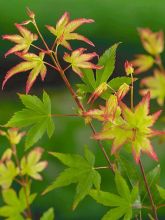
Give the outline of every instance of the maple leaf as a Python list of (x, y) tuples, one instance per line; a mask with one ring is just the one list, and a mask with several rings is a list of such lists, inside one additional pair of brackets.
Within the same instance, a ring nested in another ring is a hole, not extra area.
[(73, 183), (77, 183), (76, 193), (73, 205), (73, 209), (75, 209), (81, 200), (83, 200), (85, 196), (89, 193), (90, 189), (94, 186), (98, 192), (100, 188), (101, 179), (100, 174), (94, 169), (95, 157), (93, 153), (89, 150), (87, 146), (86, 145), (84, 152), (84, 157), (81, 156), (76, 154), (75, 155), (52, 152), (51, 154), (58, 159), (65, 165), (69, 167), (64, 170), (64, 171), (60, 173), (60, 174), (56, 179), (43, 193), (44, 194), (57, 188), (62, 187), (69, 185)]
[(152, 99), (156, 98), (159, 105), (163, 106), (165, 98), (165, 76), (164, 72), (162, 72), (156, 69), (153, 76), (147, 77), (141, 80), (141, 85), (148, 87), (146, 88), (148, 89), (144, 89), (140, 90), (140, 94), (143, 95), (149, 90), (151, 95), (151, 99)]
[(37, 35), (32, 33), (26, 28), (19, 24), (15, 24), (16, 28), (18, 29), (21, 34), (22, 35), (3, 35), (2, 38), (6, 40), (12, 41), (13, 42), (17, 44), (5, 53), (5, 57), (9, 55), (10, 54), (20, 51), (24, 52), (22, 53), (27, 53), (31, 44), (32, 44), (32, 42), (38, 39), (38, 37)]
[(17, 194), (13, 189), (9, 188), (2, 191), (2, 197), (5, 203), (4, 205), (0, 207), (0, 216), (4, 217), (6, 219), (11, 220), (23, 220), (25, 219), (23, 216), (25, 210), (26, 210), (27, 207), (26, 198), (27, 200), (26, 196), (28, 196), (29, 200), (29, 204), (31, 204), (34, 200), (36, 196), (36, 194), (30, 194), (30, 190), (29, 187), (26, 187), (26, 190), (27, 194), (25, 197), (25, 191), (24, 193), (25, 188), (22, 187), (19, 192), (17, 196)]
[[(0, 165), (0, 184), (2, 187), (3, 188), (9, 188), (11, 185), (15, 177), (18, 175), (19, 171), (19, 170), (11, 160), (7, 160), (3, 162), (1, 160)], [(4, 158), (7, 159), (9, 158)], [(2, 159), (4, 159), (3, 157)]]
[(156, 55), (160, 54), (163, 51), (164, 47), (164, 36), (163, 31), (156, 32), (152, 32), (149, 28), (140, 28), (138, 29), (140, 36), (141, 40), (144, 48), (147, 52), (155, 56)]
[(100, 219), (103, 220), (117, 220), (122, 218), (120, 217), (124, 217), (122, 219), (126, 220), (132, 219), (134, 210), (137, 209), (137, 210), (141, 208), (141, 202), (139, 198), (139, 190), (137, 185), (136, 184), (130, 192), (130, 190), (127, 183), (123, 177), (118, 173), (115, 173), (115, 182), (118, 194), (114, 194), (109, 192), (101, 191), (102, 190), (99, 191), (92, 189), (89, 194), (91, 197), (99, 203), (105, 206), (111, 207), (111, 209)]
[(53, 133), (55, 128), (53, 120), (51, 117), (51, 102), (50, 98), (46, 92), (44, 90), (43, 94), (43, 98), (42, 100), (38, 98), (39, 97), (32, 95), (19, 95), (20, 98), (22, 103), (23, 103), (24, 107), (21, 111), (15, 112), (15, 113), (7, 123), (5, 126), (8, 127), (17, 127), (19, 128), (31, 126), (26, 135), (25, 142), (25, 147), (26, 149), (31, 147), (43, 136), (46, 131), (50, 139)]
[(154, 60), (152, 56), (141, 54), (137, 55), (136, 55), (135, 59), (132, 61), (131, 61), (133, 65), (136, 69), (135, 68), (135, 73), (138, 74), (144, 72), (148, 70), (153, 66), (154, 62)]
[(93, 52), (94, 53), (85, 53), (83, 52), (87, 50), (84, 48), (80, 48), (75, 50), (71, 53), (71, 55), (65, 52), (63, 59), (67, 62), (71, 64), (72, 68), (73, 71), (81, 77), (83, 76), (83, 74), (81, 70), (81, 68), (88, 69), (100, 69), (103, 67), (94, 64), (90, 62), (89, 61), (93, 58), (98, 56), (97, 53)]
[(22, 158), (20, 166), (21, 166), (21, 171), (22, 175), (28, 175), (33, 178), (37, 180), (42, 180), (42, 176), (38, 173), (44, 170), (47, 166), (47, 161), (38, 161), (40, 160), (43, 153), (43, 149), (39, 147), (37, 147), (29, 153), (27, 157), (24, 157)]
[(121, 114), (114, 123), (109, 123), (111, 122), (106, 123), (103, 127), (103, 130), (95, 135), (94, 136), (95, 139), (112, 139), (113, 143), (111, 153), (114, 154), (120, 147), (126, 143), (130, 143), (132, 147), (134, 158), (137, 163), (139, 162), (140, 156), (141, 151), (146, 153), (155, 160), (158, 160), (156, 153), (155, 153), (149, 138), (156, 135), (160, 135), (164, 133), (163, 132), (154, 130), (152, 129), (151, 128), (159, 116), (161, 112), (160, 110), (152, 115), (149, 115), (149, 111), (150, 93), (148, 92), (143, 98), (141, 102), (135, 107), (134, 111), (133, 111), (126, 106), (123, 102), (120, 102), (121, 112)]
[(30, 70), (31, 70), (30, 75), (29, 73), (28, 79), (26, 85), (26, 92), (27, 94), (30, 90), (34, 82), (39, 74), (40, 74), (42, 81), (44, 80), (46, 75), (47, 69), (45, 65), (43, 60), (44, 58), (44, 53), (40, 51), (39, 56), (35, 54), (31, 53), (24, 54), (22, 53), (16, 53), (16, 55), (25, 60), (12, 68), (8, 71), (6, 75), (2, 85), (2, 89), (3, 89), (8, 79), (12, 77), (14, 75), (18, 73), (23, 72)]
[(87, 23), (91, 23), (95, 21), (91, 19), (87, 19), (83, 18), (77, 19), (70, 21), (70, 17), (68, 12), (65, 12), (61, 18), (59, 20), (56, 25), (56, 27), (50, 26), (51, 25), (46, 25), (47, 29), (54, 35), (56, 36), (56, 40), (58, 45), (60, 45), (60, 44), (70, 50), (72, 50), (70, 43), (69, 44), (68, 40), (80, 40), (85, 42), (93, 46), (95, 45), (90, 41), (90, 40), (83, 36), (76, 33), (73, 33), (73, 31), (77, 29), (77, 28), (83, 24)]

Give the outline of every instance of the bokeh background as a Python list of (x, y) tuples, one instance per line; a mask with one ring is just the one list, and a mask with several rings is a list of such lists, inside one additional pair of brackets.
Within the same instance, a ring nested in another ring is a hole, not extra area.
[[(36, 18), (41, 31), (45, 37), (46, 41), (51, 45), (53, 41), (52, 36), (45, 27), (46, 24), (54, 25), (59, 17), (66, 11), (70, 12), (72, 19), (82, 17), (95, 19), (95, 23), (83, 26), (79, 28), (79, 33), (83, 34), (95, 43), (96, 48), (89, 48), (90, 51), (96, 50), (97, 54), (102, 54), (103, 51), (114, 43), (121, 41), (117, 54), (117, 66), (113, 76), (124, 74), (123, 64), (126, 59), (132, 59), (134, 54), (144, 52), (140, 43), (139, 37), (137, 33), (137, 27), (149, 27), (156, 31), (161, 29), (165, 30), (165, 0), (153, 0), (148, 1), (142, 0), (77, 0), (10, 0), (8, 1), (0, 0), (0, 35), (18, 33), (13, 23), (19, 23), (27, 19), (26, 10), (27, 5), (36, 13)], [(46, 136), (37, 144), (45, 148), (45, 157), (50, 161), (48, 169), (44, 173), (44, 178), (43, 182), (35, 182), (32, 187), (32, 190), (37, 190), (41, 193), (45, 188), (55, 177), (63, 167), (58, 161), (48, 155), (46, 151), (55, 151), (72, 153), (83, 153), (83, 146), (87, 143), (95, 153), (97, 158), (97, 165), (104, 165), (105, 161), (95, 142), (89, 139), (91, 132), (81, 119), (77, 118), (55, 118), (56, 130), (50, 141)], [(44, 196), (38, 196), (33, 206), (34, 219), (37, 220), (43, 211), (51, 207), (55, 207), (56, 217), (57, 220), (84, 220), (88, 219), (95, 220), (99, 220), (108, 209), (98, 204), (89, 197), (83, 200), (74, 212), (71, 209), (73, 199), (76, 186), (72, 185), (70, 186), (56, 190)], [(57, 73), (53, 72), (50, 68), (47, 75), (44, 84), (38, 79), (30, 93), (41, 95), (43, 87), (48, 92), (51, 97), (52, 103), (52, 113), (72, 113), (75, 107), (70, 95), (66, 89)], [(0, 124), (4, 124), (9, 119), (13, 113), (21, 108), (21, 104), (16, 93), (24, 93), (25, 89), (25, 81), (27, 77), (27, 73), (22, 73), (14, 77), (7, 83), (5, 90), (0, 92)], [(3, 55), (12, 45), (12, 43), (0, 40), (0, 84), (6, 72), (6, 71), (20, 61), (12, 54), (6, 60)], [(102, 171), (103, 176), (102, 183), (102, 189), (113, 192), (114, 188), (114, 181), (109, 171)], [(162, 169), (161, 174), (161, 185), (165, 185), (165, 171), (163, 170), (165, 166), (165, 154), (164, 145), (155, 147), (159, 157)], [(156, 164), (145, 156), (143, 159), (145, 163), (146, 170), (152, 169)], [(71, 80), (73, 84), (79, 82), (78, 77), (68, 71), (67, 77)], [(4, 138), (0, 138), (0, 151), (2, 152), (8, 145)], [(152, 101), (151, 108), (152, 112), (159, 109), (156, 102)], [(165, 210), (162, 208), (159, 213), (160, 219), (165, 219)], [(78, 43), (76, 42), (72, 44), (74, 49), (78, 46), (86, 47), (85, 43)], [(20, 154), (23, 153), (23, 144), (19, 144), (19, 148)], [(159, 122), (157, 128), (163, 127), (163, 123)], [(140, 99), (136, 91), (136, 102)], [(159, 142), (154, 139), (155, 146)], [(31, 24), (29, 29), (34, 30)], [(110, 149), (107, 143), (107, 151)], [(61, 55), (63, 55), (63, 51), (60, 51)]]

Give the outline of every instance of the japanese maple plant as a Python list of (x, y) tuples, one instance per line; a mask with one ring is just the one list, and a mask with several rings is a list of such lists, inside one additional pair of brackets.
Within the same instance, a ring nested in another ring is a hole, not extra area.
[[(70, 43), (71, 40), (83, 41), (94, 48), (94, 44), (90, 40), (76, 32), (79, 26), (92, 23), (92, 19), (83, 18), (72, 20), (66, 11), (54, 26), (46, 25), (48, 32), (52, 38), (52, 46), (47, 43), (38, 26), (33, 12), (27, 8), (28, 19), (20, 24), (15, 24), (18, 33), (11, 35), (2, 35), (3, 39), (14, 43), (13, 47), (5, 53), (5, 57), (14, 54), (23, 60), (8, 71), (2, 83), (2, 90), (10, 78), (15, 75), (22, 72), (29, 72), (25, 90), (27, 94), (18, 94), (24, 108), (14, 114), (0, 130), (0, 135), (5, 136), (10, 144), (1, 157), (0, 170), (0, 184), (4, 205), (0, 207), (0, 214), (2, 218), (13, 220), (34, 219), (31, 207), (37, 194), (32, 192), (32, 182), (42, 180), (41, 172), (47, 167), (48, 162), (41, 159), (44, 150), (40, 147), (34, 147), (45, 132), (50, 138), (54, 131), (54, 118), (61, 116), (78, 117), (91, 128), (91, 136), (96, 142), (96, 147), (100, 148), (105, 160), (99, 165), (95, 165), (95, 155), (88, 146), (84, 146), (84, 155), (49, 152), (55, 159), (67, 166), (42, 193), (42, 197), (47, 193), (60, 187), (66, 186), (73, 183), (77, 184), (72, 209), (75, 210), (80, 202), (87, 196), (92, 197), (94, 201), (111, 209), (103, 216), (101, 220), (134, 219), (139, 220), (144, 219), (147, 213), (149, 219), (158, 220), (159, 209), (165, 206), (165, 190), (157, 178), (160, 169), (159, 160), (156, 151), (157, 146), (152, 145), (151, 138), (155, 136), (164, 136), (165, 132), (152, 128), (162, 112), (161, 110), (150, 114), (150, 99), (156, 98), (159, 105), (163, 106), (165, 98), (165, 72), (160, 55), (164, 48), (164, 39), (162, 31), (153, 33), (150, 29), (142, 28), (139, 31), (143, 46), (148, 53), (139, 55), (131, 62), (125, 61), (124, 76), (110, 78), (115, 67), (116, 50), (120, 43), (114, 44), (100, 56), (95, 52), (87, 52), (86, 48), (73, 49)], [(77, 106), (76, 111), (61, 115), (51, 112), (51, 101), (48, 94), (44, 90), (42, 99), (29, 93), (38, 76), (44, 81), (50, 67), (59, 74)], [(144, 88), (139, 90), (142, 97), (140, 102), (135, 104), (134, 95), (134, 83), (138, 82), (137, 75), (153, 67), (154, 75), (142, 79), (141, 84)], [(117, 194), (109, 188), (109, 192), (103, 191), (101, 185), (102, 176), (99, 172), (102, 168), (113, 174), (113, 179), (107, 180), (116, 183)], [(141, 158), (143, 152), (158, 163), (156, 167), (147, 174), (145, 170)], [(81, 83), (75, 86), (68, 80), (66, 74), (68, 70), (80, 78)], [(40, 220), (51, 220), (55, 219), (54, 211), (51, 207), (41, 216)], [(18, 156), (17, 146), (22, 140), (25, 135), (25, 150), (22, 158)], [(36, 33), (32, 33), (28, 28), (31, 23), (35, 27)], [(63, 63), (59, 53), (60, 46), (65, 51), (63, 55)], [(35, 43), (39, 38), (43, 42), (40, 48)], [(96, 130), (93, 124), (95, 119), (100, 126)], [(106, 140), (109, 146), (109, 151), (104, 145)], [(98, 61), (95, 65), (92, 61), (93, 57)], [(133, 155), (133, 159), (127, 159), (129, 155)], [(136, 168), (139, 172), (135, 176)], [(30, 52), (31, 48), (34, 52)]]

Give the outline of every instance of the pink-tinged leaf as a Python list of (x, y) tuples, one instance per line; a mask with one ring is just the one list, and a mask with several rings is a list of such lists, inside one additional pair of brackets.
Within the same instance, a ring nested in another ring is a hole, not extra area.
[(149, 129), (151, 130), (149, 135), (148, 136), (148, 137), (152, 137), (157, 136), (165, 135), (165, 131), (161, 131), (153, 129)]
[(73, 20), (71, 22), (70, 21), (66, 27), (66, 31), (68, 32), (72, 32), (78, 28), (80, 26), (86, 23), (92, 23), (95, 21), (93, 19), (89, 19), (82, 18)]
[(85, 53), (83, 52), (87, 50), (84, 48), (80, 48), (76, 50), (74, 50), (71, 54), (70, 56), (68, 53), (65, 53), (63, 59), (67, 62), (71, 64), (73, 71), (79, 75), (81, 78), (83, 75), (83, 71), (82, 73), (81, 68), (88, 69), (101, 69), (102, 67), (91, 63), (90, 60), (95, 57), (98, 56), (95, 52), (93, 53)]
[(17, 52), (16, 55), (26, 61), (30, 61), (30, 62), (39, 60), (39, 58), (36, 54), (32, 53), (26, 53), (26, 54), (19, 52)]
[(38, 39), (38, 36), (36, 34), (32, 34), (28, 29), (23, 26), (19, 24), (15, 24), (16, 28), (18, 29), (21, 34), (22, 35), (3, 35), (2, 37), (3, 39), (12, 41), (13, 42), (17, 44), (15, 46), (5, 53), (5, 57), (10, 54), (13, 53), (20, 51), (24, 52), (22, 53), (27, 53), (31, 44), (32, 44), (32, 42)]
[(123, 102), (119, 102), (120, 108), (121, 106), (123, 118), (127, 121), (128, 121), (133, 117), (133, 113), (130, 108), (127, 107)]
[(140, 150), (137, 151), (136, 149), (136, 152), (134, 147), (132, 147), (132, 151), (134, 159), (137, 164), (139, 164), (140, 156)]
[(46, 27), (51, 33), (55, 35), (56, 33), (56, 31), (54, 27), (49, 25), (46, 25)]
[(26, 51), (30, 48), (26, 48), (26, 50), (23, 49), (25, 48), (25, 46), (21, 44), (18, 44), (16, 45), (9, 50), (5, 53), (5, 58), (9, 55), (13, 53), (17, 53), (15, 52), (20, 51), (24, 50), (24, 51), (24, 52), (28, 52)]
[(72, 69), (78, 76), (83, 77), (83, 72), (79, 69), (81, 68), (75, 67), (77, 66), (72, 66)]
[(146, 147), (144, 147), (143, 146), (142, 151), (148, 154), (148, 156), (149, 156), (156, 161), (158, 161), (158, 159), (157, 155), (154, 150), (152, 145), (149, 139), (147, 139), (146, 143)]
[(40, 72), (40, 65), (38, 68), (38, 66), (34, 68), (33, 69), (30, 73), (28, 77), (28, 79), (26, 83), (26, 94), (28, 94), (33, 84)]
[(153, 125), (159, 117), (162, 112), (162, 110), (160, 110), (158, 111), (152, 115)]
[(152, 56), (140, 54), (138, 55), (136, 55), (134, 60), (132, 61), (131, 61), (134, 67), (136, 68), (135, 71), (136, 74), (139, 74), (148, 70), (153, 66), (154, 62), (154, 60)]
[(94, 46), (94, 45), (90, 40), (85, 37), (73, 32), (75, 30), (80, 26), (86, 23), (91, 23), (94, 21), (91, 19), (84, 19), (86, 18), (77, 19), (70, 21), (70, 17), (68, 13), (66, 11), (61, 18), (59, 20), (56, 25), (56, 27), (53, 27), (48, 25), (46, 26), (47, 28), (52, 34), (56, 36), (56, 43), (57, 45), (61, 45), (65, 47), (70, 50), (73, 50), (68, 42), (70, 40), (80, 40), (85, 42), (92, 46)]
[(4, 87), (4, 86), (9, 78), (10, 78), (14, 75), (21, 72), (25, 72), (29, 70), (31, 70), (31, 71), (28, 78), (26, 85), (26, 93), (28, 93), (29, 92), (37, 77), (40, 74), (42, 80), (44, 80), (46, 75), (46, 72), (47, 70), (43, 60), (44, 58), (44, 53), (41, 52), (38, 57), (36, 54), (30, 53), (25, 54), (21, 53), (19, 53), (15, 54), (26, 61), (22, 62), (14, 67), (8, 71), (6, 75), (2, 85), (2, 90)]
[(148, 114), (150, 110), (150, 92), (148, 92), (142, 99), (140, 103), (135, 107), (135, 111), (144, 112), (142, 113), (148, 115)]
[(75, 54), (75, 58), (77, 56), (79, 56), (79, 61), (82, 62), (84, 61), (85, 63), (85, 61), (93, 59), (94, 57), (98, 57), (98, 54), (96, 52), (85, 54), (82, 53), (86, 50), (84, 48), (80, 48), (80, 52), (79, 50), (80, 53), (79, 54)]
[(42, 65), (42, 67), (40, 71), (40, 73), (42, 81), (44, 81), (47, 71), (47, 69), (45, 65)]
[[(29, 36), (33, 35), (29, 30), (23, 26), (19, 24), (15, 24), (16, 27), (24, 38), (28, 38)], [(37, 35), (34, 35), (36, 37), (37, 39)]]
[(64, 40), (63, 40), (61, 44), (63, 46), (69, 50), (71, 51), (72, 49), (70, 43)]
[(83, 115), (84, 117), (88, 117), (96, 119), (100, 121), (104, 121), (104, 111), (99, 109), (93, 109), (91, 110), (90, 110), (84, 113)]
[(155, 55), (153, 56), (160, 54), (164, 49), (164, 35), (163, 31), (156, 32), (152, 32), (149, 28), (139, 28), (138, 31), (139, 32), (142, 43), (145, 50), (152, 55)]
[(117, 109), (119, 109), (117, 97), (114, 95), (110, 95), (109, 99), (106, 101), (106, 105), (105, 107), (104, 114), (105, 120), (113, 122), (117, 113)]
[(34, 64), (30, 62), (21, 62), (21, 63), (17, 65), (8, 71), (2, 84), (2, 89), (3, 89), (5, 85), (9, 78), (10, 78), (14, 75), (18, 73), (27, 71), (33, 68), (34, 66)]
[(92, 100), (92, 103), (104, 92), (106, 91), (108, 87), (107, 83), (103, 82), (105, 83), (101, 83), (95, 90), (89, 98), (87, 104), (89, 104)]
[[(129, 140), (132, 134), (132, 131), (123, 130), (123, 128), (118, 126), (119, 127), (113, 128), (112, 129), (112, 130), (114, 134), (114, 140), (112, 146), (111, 152), (112, 156), (114, 154)], [(117, 134), (116, 138), (115, 135), (115, 134)]]
[(4, 35), (3, 34), (2, 39), (11, 41), (12, 42), (17, 43), (21, 42), (19, 41), (22, 40), (22, 37), (19, 35)]
[(56, 28), (61, 28), (61, 29), (65, 27), (67, 27), (65, 26), (69, 23), (70, 17), (68, 12), (65, 12), (62, 17), (61, 17), (57, 23)]
[(118, 90), (116, 94), (118, 98), (118, 101), (121, 101), (125, 96), (128, 92), (130, 88), (129, 85), (128, 85), (125, 83), (121, 85)]
[(94, 42), (92, 42), (87, 38), (83, 36), (76, 33), (70, 33), (68, 37), (66, 35), (66, 40), (79, 40), (83, 41), (92, 46), (96, 46), (92, 43)]

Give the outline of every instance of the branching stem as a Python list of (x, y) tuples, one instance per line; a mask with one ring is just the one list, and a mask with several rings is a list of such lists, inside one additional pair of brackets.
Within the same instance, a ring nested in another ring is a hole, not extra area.
[[(41, 39), (47, 50), (48, 51), (50, 51), (50, 54), (49, 54), (55, 66), (55, 68), (57, 68), (59, 73), (68, 89), (72, 96), (73, 100), (75, 100), (76, 103), (79, 109), (83, 112), (85, 112), (85, 109), (83, 105), (79, 99), (78, 98), (70, 83), (65, 75), (64, 71), (61, 67), (59, 62), (58, 59), (57, 55), (58, 45), (56, 45), (55, 53), (52, 53), (52, 52), (49, 48), (40, 31), (35, 20), (34, 19), (33, 23)], [(103, 153), (105, 158), (109, 165), (109, 168), (114, 172), (113, 166), (102, 144), (100, 140), (97, 140), (97, 142), (100, 148)], [(89, 124), (92, 130), (93, 134), (97, 134), (96, 133), (95, 129), (91, 122)]]

